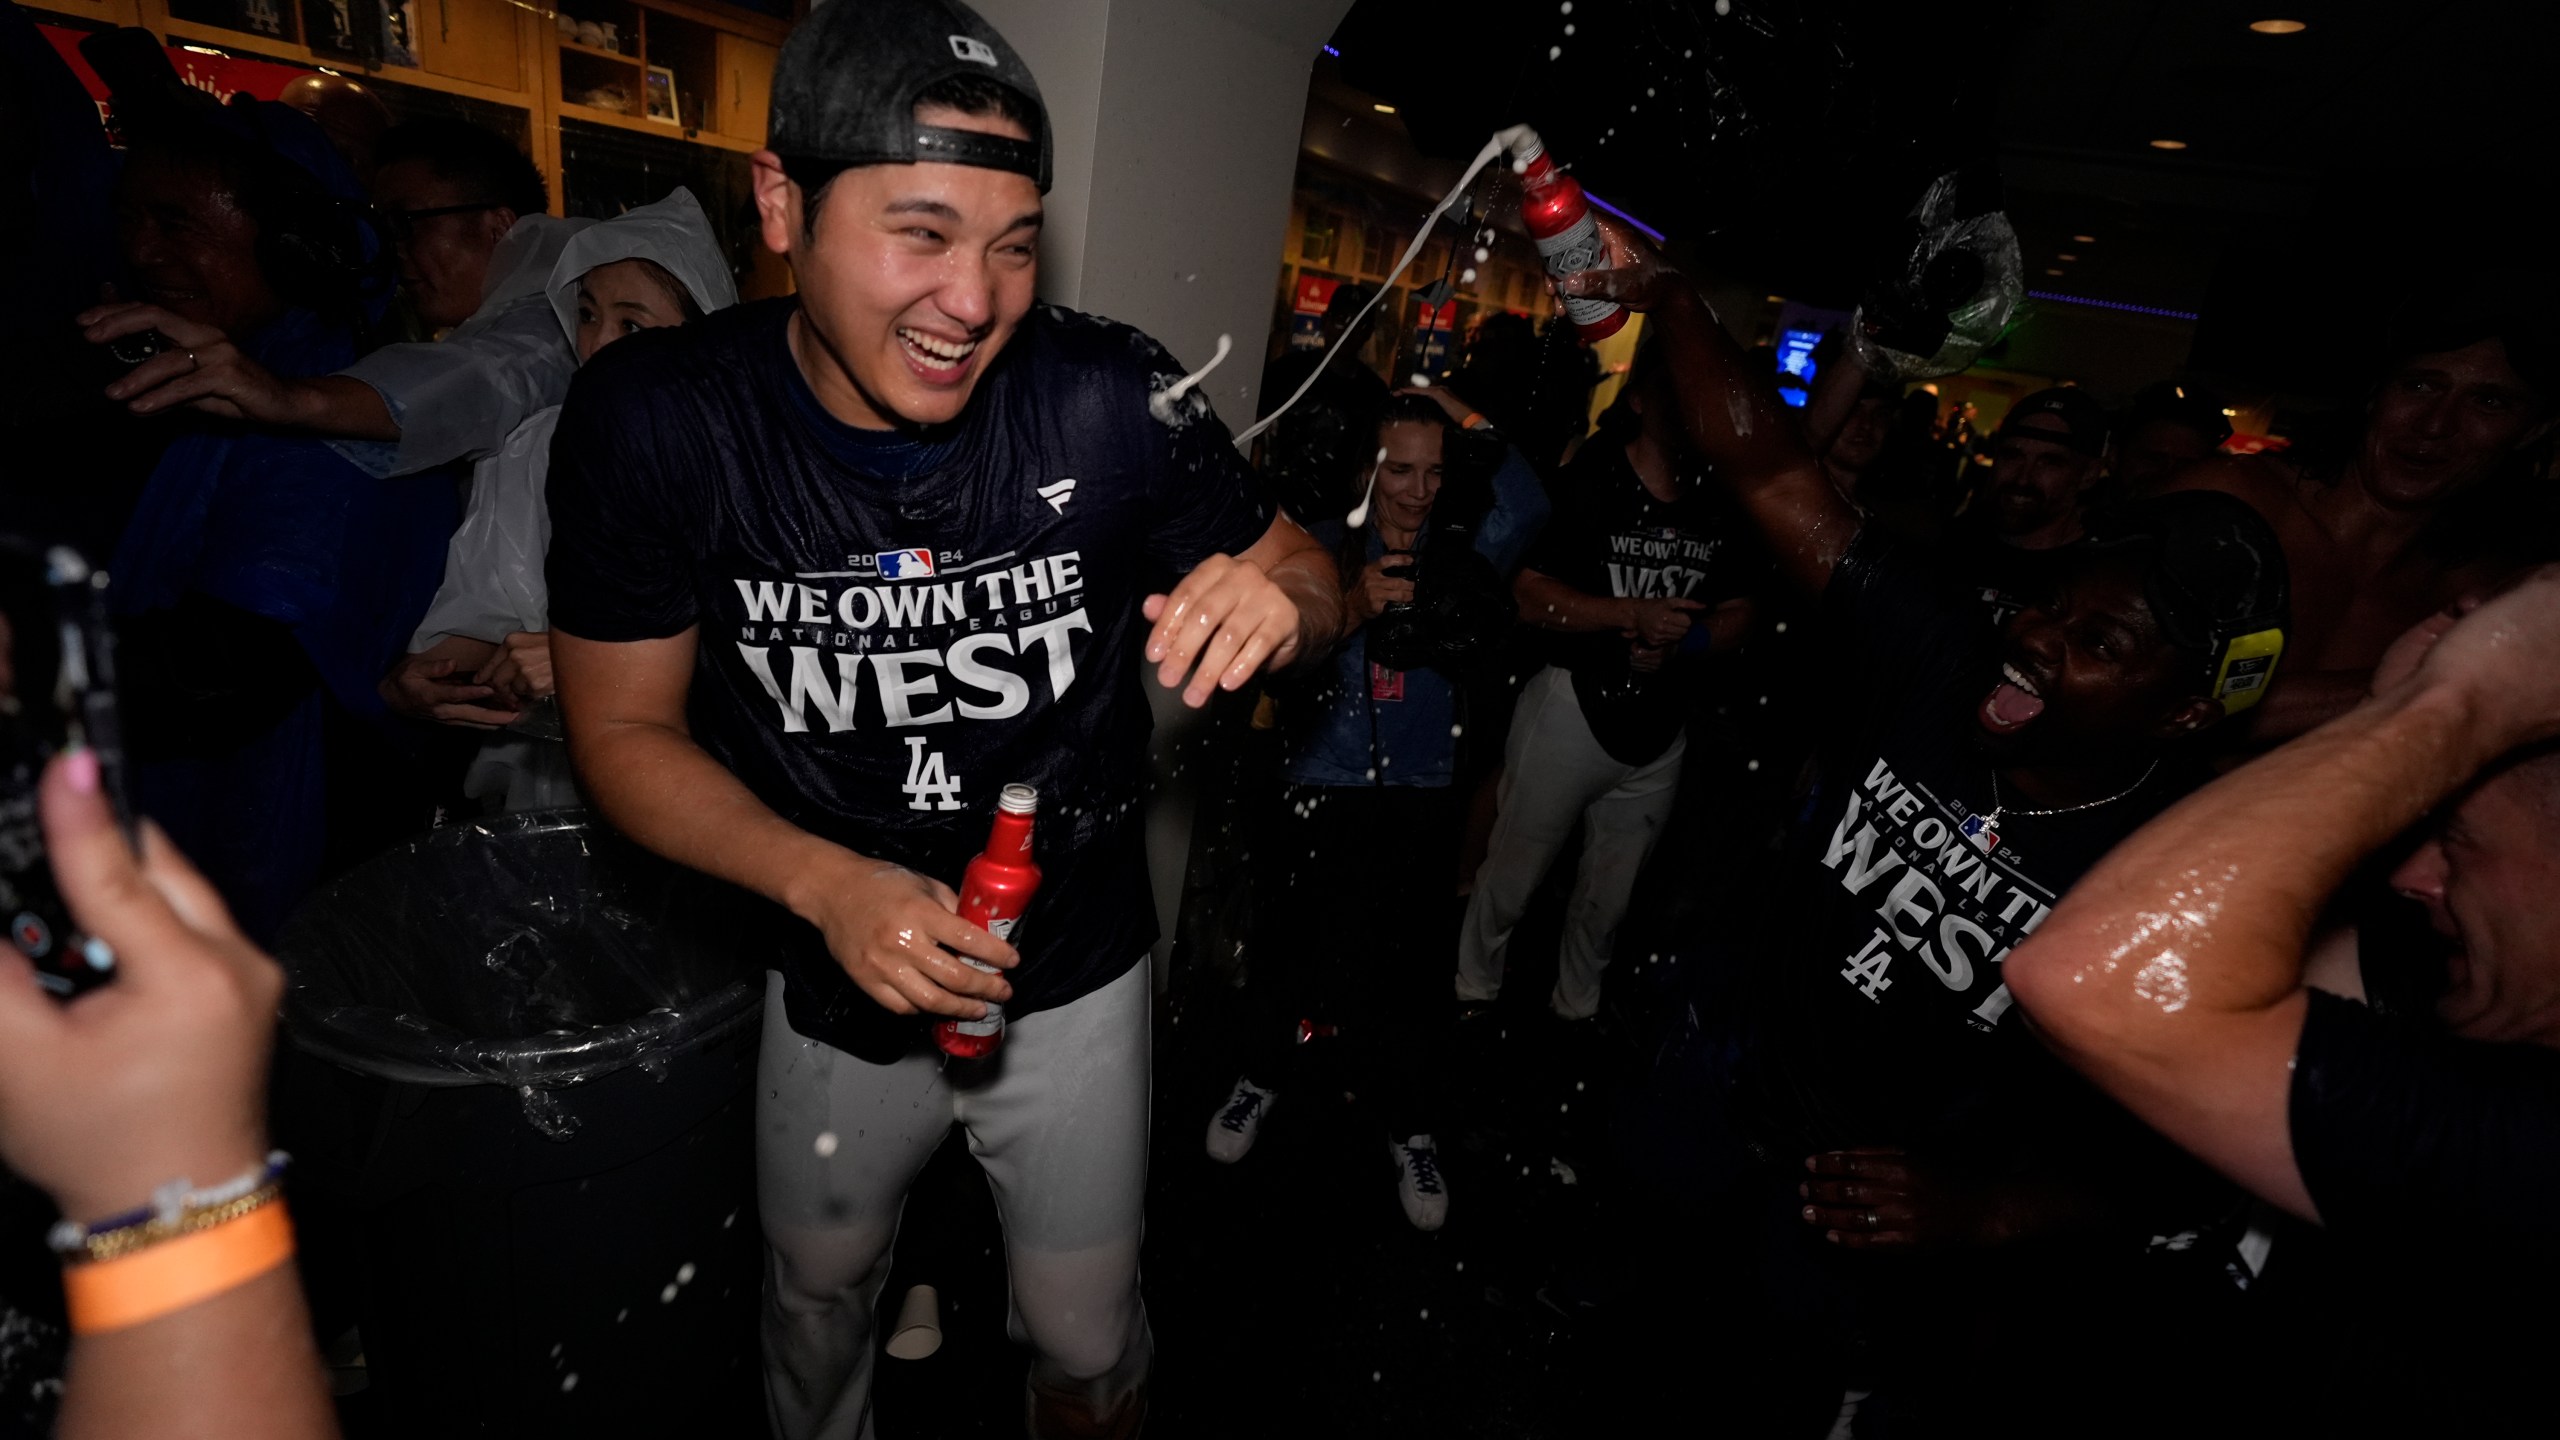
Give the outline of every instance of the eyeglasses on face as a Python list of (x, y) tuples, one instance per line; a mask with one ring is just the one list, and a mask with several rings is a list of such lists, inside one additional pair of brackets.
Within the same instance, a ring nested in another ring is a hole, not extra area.
[(377, 221), (387, 237), (395, 243), (404, 243), (413, 238), (420, 222), (441, 217), (509, 208), (504, 203), (489, 201), (411, 209), (377, 209), (375, 213)]

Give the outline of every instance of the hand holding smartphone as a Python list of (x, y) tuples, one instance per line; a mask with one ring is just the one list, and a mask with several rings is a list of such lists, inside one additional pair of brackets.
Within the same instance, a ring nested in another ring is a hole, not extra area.
[(29, 961), (46, 991), (66, 1001), (113, 978), (115, 957), (104, 941), (77, 931), (48, 861), (38, 815), (37, 786), (49, 758), (73, 746), (87, 747), (98, 759), (101, 788), (131, 842), (133, 824), (113, 689), (113, 642), (105, 607), (105, 576), (69, 547), (45, 547), (0, 535), (0, 921), (7, 924), (7, 943)]

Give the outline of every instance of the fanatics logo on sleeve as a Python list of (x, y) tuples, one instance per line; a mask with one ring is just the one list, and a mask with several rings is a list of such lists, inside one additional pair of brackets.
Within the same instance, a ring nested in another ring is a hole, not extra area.
[(879, 579), (892, 580), (931, 576), (936, 573), (933, 553), (928, 549), (917, 548), (878, 553), (874, 556)]
[(1062, 514), (1065, 507), (1071, 498), (1077, 483), (1073, 478), (1064, 478), (1048, 485), (1038, 487), (1038, 493), (1058, 512)]

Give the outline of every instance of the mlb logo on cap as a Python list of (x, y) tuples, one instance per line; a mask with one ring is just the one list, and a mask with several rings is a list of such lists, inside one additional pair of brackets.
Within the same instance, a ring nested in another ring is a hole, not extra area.
[(999, 57), (991, 46), (973, 37), (952, 34), (948, 39), (953, 53), (960, 60), (995, 68), (1000, 64)]
[(935, 571), (932, 553), (929, 549), (916, 548), (877, 553), (875, 558), (879, 575), (884, 581), (934, 575)]

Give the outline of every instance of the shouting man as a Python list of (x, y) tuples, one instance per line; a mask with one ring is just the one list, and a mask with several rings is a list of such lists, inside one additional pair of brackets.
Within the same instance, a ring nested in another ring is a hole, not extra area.
[(1817, 601), (1836, 677), (1820, 738), (1824, 777), (1760, 906), (1727, 994), (1699, 1001), (1704, 1090), (1666, 1106), (1655, 1136), (1690, 1155), (1671, 1202), (1755, 1211), (1764, 1224), (1732, 1226), (1720, 1243), (1754, 1247), (1745, 1264), (1769, 1278), (1752, 1385), (1797, 1393), (1755, 1397), (1811, 1424), (1800, 1410), (1869, 1386), (1911, 1433), (2036, 1434), (2064, 1402), (2084, 1411), (2115, 1382), (2065, 1351), (1989, 1394), (1965, 1359), (2020, 1317), (2071, 1305), (2131, 1321), (2146, 1293), (2132, 1272), (2151, 1238), (2228, 1201), (2210, 1183), (2024, 1040), (2002, 965), (2098, 857), (2202, 776), (2191, 740), (2261, 697), (2285, 623), (2285, 560), (2271, 530), (2245, 505), (2224, 496), (2174, 495), (2092, 518), (2002, 632), (1988, 629), (1962, 583), (1857, 514), (1827, 479), (1772, 392), (1685, 282), (1607, 225), (1615, 267), (1568, 278), (1565, 290), (1650, 308), (1687, 437), (1760, 534), (1784, 578)]
[[(1336, 634), (1340, 591), (1327, 555), (1259, 500), (1226, 432), (1161, 348), (1125, 326), (1032, 303), (1050, 134), (1033, 77), (1001, 35), (956, 0), (833, 0), (794, 31), (777, 69), (769, 149), (753, 160), (764, 242), (791, 260), (799, 293), (622, 341), (580, 374), (558, 426), (550, 491), (555, 672), (575, 764), (604, 814), (647, 847), (780, 901), (812, 927), (770, 984), (759, 1095), (760, 1207), (771, 1255), (764, 1320), (769, 1406), (779, 1436), (871, 1434), (872, 1318), (906, 1188), (955, 1120), (966, 1127), (1004, 1215), (1018, 1333), (1031, 1341), (1034, 1434), (1127, 1435), (1139, 1424), (1151, 1342), (1137, 1288), (1148, 1087), (1150, 917), (1140, 824), (1149, 722), (1138, 657), (1194, 707)], [(1012, 945), (957, 917), (953, 888), (1010, 782), (1037, 787), (1043, 886)], [(992, 1001), (1012, 1018), (1002, 1050), (982, 1062), (946, 1062), (927, 1037), (934, 1017), (978, 1018)]]

